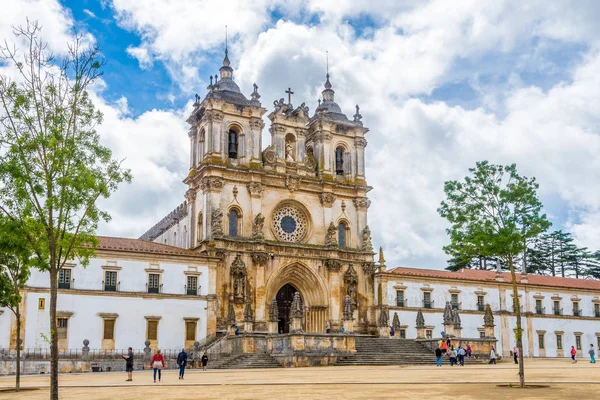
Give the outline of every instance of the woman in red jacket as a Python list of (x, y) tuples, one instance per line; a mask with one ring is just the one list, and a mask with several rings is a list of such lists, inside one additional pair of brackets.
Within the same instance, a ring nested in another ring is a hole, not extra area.
[(151, 368), (153, 368), (154, 372), (154, 383), (156, 383), (156, 378), (157, 372), (158, 370), (158, 379), (160, 383), (161, 377), (161, 370), (165, 367), (164, 358), (159, 349), (157, 349), (155, 354), (154, 355), (150, 364)]

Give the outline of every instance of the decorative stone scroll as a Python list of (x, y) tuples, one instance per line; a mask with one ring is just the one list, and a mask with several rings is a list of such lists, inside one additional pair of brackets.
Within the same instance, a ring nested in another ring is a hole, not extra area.
[(262, 153), (262, 157), (264, 164), (269, 165), (273, 165), (276, 163), (276, 159), (277, 159), (275, 150), (273, 145), (269, 145)]
[(339, 269), (340, 271), (342, 265), (341, 261), (340, 261), (336, 259), (327, 259), (324, 261), (324, 265), (329, 272), (339, 272)]
[(358, 197), (353, 200), (355, 207), (360, 211), (366, 211), (369, 207), (371, 203), (371, 202), (368, 198), (364, 198)]
[(255, 265), (265, 266), (267, 264), (268, 258), (268, 254), (263, 252), (253, 252), (251, 256), (252, 260)]
[(224, 186), (225, 182), (222, 178), (218, 177), (206, 177), (201, 180), (200, 186), (201, 190), (205, 192), (219, 192)]
[(299, 188), (300, 182), (300, 178), (299, 176), (291, 175), (287, 175), (286, 177), (285, 184), (288, 189), (292, 192), (298, 190)]
[(263, 191), (263, 187), (261, 183), (257, 182), (251, 182), (246, 185), (249, 193), (251, 197), (256, 198), (260, 198), (262, 195)]
[(324, 192), (319, 194), (320, 201), (322, 205), (329, 208), (332, 207), (336, 199), (335, 195), (331, 193)]

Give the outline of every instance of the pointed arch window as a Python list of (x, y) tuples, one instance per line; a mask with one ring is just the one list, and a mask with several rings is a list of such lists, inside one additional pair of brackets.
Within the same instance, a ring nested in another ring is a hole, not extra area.
[(340, 248), (345, 248), (347, 245), (347, 224), (344, 222), (340, 222), (338, 226), (338, 244)]
[(233, 209), (229, 211), (229, 236), (232, 237), (237, 237), (238, 235), (238, 228), (239, 214), (237, 210)]
[(341, 147), (337, 147), (335, 151), (335, 165), (336, 175), (343, 175), (344, 173), (344, 149)]
[(238, 134), (234, 129), (230, 129), (228, 135), (228, 154), (229, 158), (233, 159), (237, 159), (238, 155)]

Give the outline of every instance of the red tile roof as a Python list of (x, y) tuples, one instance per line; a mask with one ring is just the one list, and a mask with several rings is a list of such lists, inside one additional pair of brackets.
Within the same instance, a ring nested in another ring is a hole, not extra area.
[(144, 240), (102, 236), (97, 236), (99, 243), (96, 249), (98, 250), (115, 251), (123, 251), (147, 253), (166, 255), (170, 255), (200, 257), (204, 257), (197, 252), (168, 245)]
[[(492, 271), (465, 269), (455, 272), (441, 270), (421, 269), (415, 268), (397, 267), (385, 272), (391, 274), (409, 276), (446, 279), (488, 282), (496, 282), (496, 272)], [(600, 281), (596, 280), (567, 278), (527, 274), (527, 280), (529, 285), (535, 285), (577, 289), (600, 290)], [(504, 282), (511, 282), (511, 275), (507, 272), (503, 272), (503, 276)], [(521, 274), (516, 273), (517, 282), (521, 283)]]

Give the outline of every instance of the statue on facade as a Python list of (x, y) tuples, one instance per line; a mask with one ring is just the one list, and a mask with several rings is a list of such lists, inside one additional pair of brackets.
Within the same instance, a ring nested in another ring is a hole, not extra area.
[(254, 219), (253, 226), (253, 233), (252, 235), (253, 239), (259, 240), (263, 240), (264, 239), (264, 235), (263, 230), (265, 218), (262, 213), (258, 213), (255, 217)]
[(224, 234), (222, 224), (222, 220), (223, 214), (221, 210), (220, 209), (216, 209), (212, 212), (211, 223), (211, 231), (213, 236), (223, 236)]
[(369, 227), (368, 225), (363, 229), (362, 238), (362, 250), (367, 251), (373, 251), (373, 249), (371, 237), (371, 232)]
[(344, 299), (343, 308), (343, 318), (346, 320), (352, 320), (353, 318), (353, 308), (352, 301), (349, 295), (346, 295)]
[(453, 313), (453, 324), (455, 329), (461, 329), (461, 321), (458, 310), (454, 310)]
[(237, 254), (231, 266), (230, 273), (231, 278), (233, 283), (233, 297), (235, 302), (240, 303), (244, 301), (246, 292), (246, 284), (247, 270), (245, 264), (241, 258), (241, 254)]
[(285, 149), (285, 158), (287, 162), (293, 162), (295, 161), (293, 155), (293, 146), (289, 143), (287, 143)]
[(344, 282), (347, 287), (347, 292), (346, 294), (350, 296), (353, 306), (357, 306), (357, 293), (358, 275), (354, 269), (351, 263), (348, 268), (344, 274)]
[(325, 245), (328, 247), (337, 247), (338, 245), (336, 237), (337, 231), (337, 229), (333, 223), (334, 222), (331, 222), (327, 230), (325, 241)]
[(447, 301), (445, 307), (443, 315), (443, 325), (452, 325), (454, 321), (453, 320), (453, 312), (452, 307), (449, 301)]

